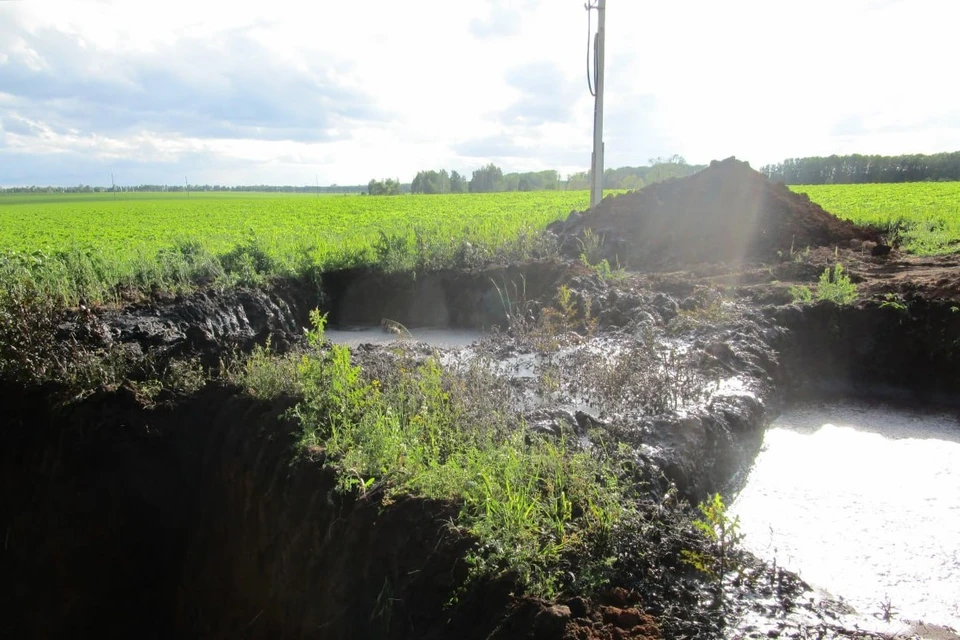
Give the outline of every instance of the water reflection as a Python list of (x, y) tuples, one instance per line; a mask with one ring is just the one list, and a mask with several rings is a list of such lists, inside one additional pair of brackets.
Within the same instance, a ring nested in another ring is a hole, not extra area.
[(960, 424), (954, 414), (911, 411), (875, 405), (848, 403), (816, 406), (808, 405), (786, 412), (766, 433), (763, 448), (731, 510), (740, 517), (748, 548), (799, 573), (812, 584), (848, 598), (863, 614), (879, 611), (881, 601), (889, 598), (901, 617), (960, 627)]
[(381, 327), (363, 327), (359, 328), (328, 328), (325, 332), (325, 337), (334, 343), (355, 346), (362, 344), (388, 344), (403, 340), (414, 342), (423, 342), (438, 348), (462, 348), (470, 345), (481, 339), (483, 334), (476, 330), (417, 328), (402, 331), (402, 335), (398, 335)]

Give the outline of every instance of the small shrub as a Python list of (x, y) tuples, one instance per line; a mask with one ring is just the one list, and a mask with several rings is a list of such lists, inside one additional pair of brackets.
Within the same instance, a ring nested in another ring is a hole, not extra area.
[(581, 331), (588, 335), (592, 335), (596, 329), (598, 321), (592, 314), (592, 300), (584, 295), (579, 302), (575, 299), (573, 291), (565, 285), (561, 285), (558, 289), (554, 301), (554, 306), (542, 309), (539, 320), (531, 334), (533, 346), (541, 351), (546, 352), (554, 351), (560, 347), (563, 340), (563, 336)]
[(682, 404), (701, 401), (706, 398), (711, 382), (689, 352), (683, 353), (660, 346), (652, 336), (642, 336), (632, 342), (629, 347), (613, 355), (594, 353), (581, 353), (570, 365), (564, 379), (579, 381), (578, 386), (590, 389), (591, 401), (612, 414), (664, 415), (678, 410)]
[(230, 368), (226, 376), (228, 380), (242, 387), (248, 394), (261, 399), (273, 399), (285, 396), (295, 397), (299, 392), (298, 381), (298, 359), (293, 356), (279, 356), (273, 353), (270, 338), (264, 346), (257, 345), (239, 367)]
[(604, 259), (594, 265), (589, 265), (597, 276), (606, 281), (615, 282), (621, 282), (625, 280), (627, 276), (625, 269), (619, 265), (615, 268), (611, 268), (608, 260)]
[(880, 619), (887, 623), (891, 622), (898, 612), (897, 608), (893, 605), (889, 596), (885, 595), (884, 599), (879, 603), (880, 611)]
[(817, 300), (828, 301), (841, 305), (852, 304), (858, 297), (857, 288), (845, 271), (842, 265), (839, 261), (831, 271), (829, 267), (821, 274), (817, 289)]
[(198, 358), (182, 360), (175, 360), (168, 365), (164, 378), (164, 383), (167, 388), (178, 393), (191, 394), (197, 392), (207, 384), (208, 376)]
[(697, 289), (693, 296), (697, 304), (691, 309), (680, 309), (677, 315), (670, 323), (668, 329), (671, 334), (676, 335), (701, 325), (716, 326), (730, 321), (738, 315), (736, 309), (724, 303), (723, 291), (713, 287), (705, 287)]
[(701, 503), (698, 507), (702, 516), (693, 523), (696, 528), (711, 543), (711, 553), (705, 553), (700, 551), (684, 550), (682, 556), (685, 562), (713, 578), (716, 582), (721, 600), (723, 591), (722, 585), (725, 577), (731, 569), (735, 568), (737, 557), (737, 549), (743, 538), (740, 528), (738, 517), (730, 518), (727, 512), (727, 508), (720, 494), (716, 493), (708, 500)]

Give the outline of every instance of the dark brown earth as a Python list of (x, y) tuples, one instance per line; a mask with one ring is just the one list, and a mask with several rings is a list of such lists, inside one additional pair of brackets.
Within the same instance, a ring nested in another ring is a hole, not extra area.
[(677, 265), (710, 262), (734, 262), (750, 259), (775, 257), (778, 251), (785, 253), (808, 246), (848, 245), (851, 240), (873, 238), (875, 234), (838, 219), (804, 195), (793, 193), (785, 185), (773, 183), (746, 163), (731, 158), (712, 164), (695, 175), (655, 184), (639, 191), (606, 198), (595, 208), (551, 227), (563, 237), (565, 248), (576, 256), (581, 250), (585, 231), (589, 230), (601, 238), (606, 257), (630, 268), (647, 270), (669, 268)]

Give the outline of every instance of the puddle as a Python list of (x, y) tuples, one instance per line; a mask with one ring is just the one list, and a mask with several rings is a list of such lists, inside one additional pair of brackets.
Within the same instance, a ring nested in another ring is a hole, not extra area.
[(897, 618), (960, 627), (960, 424), (955, 416), (946, 413), (920, 412), (856, 403), (803, 406), (785, 412), (766, 432), (763, 447), (744, 487), (731, 506), (731, 513), (740, 517), (745, 546), (758, 555), (797, 572), (811, 585), (842, 596), (863, 615), (880, 615), (884, 601), (892, 603)]
[(355, 346), (363, 344), (389, 344), (403, 341), (422, 342), (434, 347), (454, 349), (467, 347), (481, 339), (484, 334), (480, 331), (469, 329), (449, 329), (419, 328), (406, 330), (400, 336), (381, 327), (364, 327), (350, 328), (341, 327), (339, 328), (326, 328), (325, 333), (326, 338), (334, 343)]

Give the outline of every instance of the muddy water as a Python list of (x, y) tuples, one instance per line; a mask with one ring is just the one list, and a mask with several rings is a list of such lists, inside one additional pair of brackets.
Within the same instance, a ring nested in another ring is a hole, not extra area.
[(460, 348), (468, 346), (481, 339), (483, 335), (480, 331), (467, 329), (448, 329), (416, 328), (407, 330), (400, 336), (381, 327), (358, 327), (356, 328), (329, 328), (325, 329), (325, 335), (331, 342), (351, 346), (357, 346), (361, 344), (388, 344), (404, 340), (416, 342), (422, 342), (438, 348)]
[(863, 615), (880, 614), (882, 601), (889, 599), (899, 618), (960, 627), (960, 425), (955, 414), (913, 411), (853, 403), (798, 406), (782, 415), (766, 433), (763, 448), (731, 510), (740, 517), (746, 546), (757, 554), (799, 573), (810, 584), (844, 598)]

